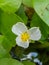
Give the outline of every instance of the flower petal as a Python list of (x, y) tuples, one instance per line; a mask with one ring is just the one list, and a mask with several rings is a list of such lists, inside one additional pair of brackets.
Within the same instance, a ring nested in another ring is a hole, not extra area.
[(28, 48), (29, 46), (29, 41), (23, 42), (22, 40), (21, 42), (20, 36), (16, 38), (16, 42), (18, 46), (20, 46), (24, 48)]
[(41, 33), (38, 27), (31, 27), (33, 28), (29, 29), (30, 39), (33, 40), (39, 40), (41, 37)]
[(23, 32), (27, 31), (27, 28), (24, 23), (20, 22), (16, 23), (14, 26), (13, 24), (12, 31), (13, 33), (17, 35), (19, 35)]
[(35, 58), (34, 61), (35, 62), (39, 64), (40, 62), (41, 61), (37, 58)]
[(36, 52), (31, 52), (26, 56), (29, 58), (33, 57), (37, 57), (38, 55), (38, 53)]

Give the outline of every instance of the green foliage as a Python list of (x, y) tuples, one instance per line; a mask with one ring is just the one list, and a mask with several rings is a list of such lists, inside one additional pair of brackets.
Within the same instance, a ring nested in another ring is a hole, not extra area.
[(28, 19), (25, 13), (25, 10), (22, 4), (19, 9), (16, 13), (19, 17), (21, 17), (25, 24), (26, 24)]
[(26, 65), (34, 65), (36, 64), (32, 62), (25, 60), (27, 61), (23, 61), (23, 64)]
[[(10, 50), (10, 46), (16, 45), (15, 44), (15, 37), (16, 37), (12, 32), (12, 28), (13, 24), (16, 24), (16, 22), (22, 21), (18, 16), (14, 14), (10, 14), (3, 12), (2, 11), (1, 19), (0, 23), (1, 21), (1, 32), (6, 38), (4, 39), (8, 41), (3, 41), (6, 43), (4, 44), (3, 45), (5, 46), (7, 42), (7, 44), (6, 48), (9, 48)], [(8, 46), (9, 47), (7, 47), (7, 46)]]
[[(46, 54), (48, 50), (49, 52), (49, 0), (0, 0), (0, 65), (35, 65), (35, 63), (33, 62), (27, 61), (27, 60), (22, 62), (22, 63), (18, 61), (11, 58), (10, 53), (9, 53), (13, 46), (14, 47), (16, 44), (15, 40), (16, 36), (16, 35), (13, 34), (12, 30), (12, 26), (18, 22), (22, 22), (26, 24), (29, 28), (32, 27), (39, 27), (39, 28), (41, 31), (42, 36), (40, 40), (37, 42), (33, 41), (35, 42), (30, 42), (35, 44), (32, 44), (33, 46), (27, 49), (30, 49), (26, 51), (29, 51), (33, 49), (34, 50), (36, 46), (36, 50), (39, 49), (37, 50), (41, 49), (40, 50), (44, 48), (46, 48), (46, 52), (45, 52)], [(23, 48), (19, 48), (17, 45), (14, 51), (16, 55), (17, 53), (17, 56), (21, 56), (22, 58), (21, 54), (22, 56), (24, 51), (25, 54), (26, 50), (25, 53)], [(45, 57), (45, 54), (44, 57), (42, 59), (46, 58)], [(45, 61), (44, 65), (46, 63), (46, 59)], [(30, 17), (32, 18), (29, 18)], [(41, 56), (40, 57), (41, 59)]]
[(2, 45), (3, 37), (4, 36), (0, 36), (0, 58), (4, 56), (6, 54), (6, 50), (4, 49)]
[(23, 4), (29, 7), (32, 7), (32, 3), (33, 5), (32, 0), (23, 0)]
[(45, 23), (49, 26), (49, 0), (33, 0), (33, 6), (35, 10), (37, 13)]
[(4, 47), (3, 44), (4, 36), (0, 35), (0, 58), (5, 58), (3, 57), (7, 58), (5, 57), (10, 57), (9, 53), (7, 51)]
[(26, 5), (30, 7), (34, 8), (37, 13), (45, 23), (49, 26), (49, 0), (23, 0), (24, 5)]
[(17, 11), (21, 4), (22, 0), (0, 0), (0, 8), (6, 12), (10, 13), (11, 12), (12, 13)]
[(4, 58), (0, 60), (0, 65), (23, 65), (23, 64), (16, 60), (9, 58)]

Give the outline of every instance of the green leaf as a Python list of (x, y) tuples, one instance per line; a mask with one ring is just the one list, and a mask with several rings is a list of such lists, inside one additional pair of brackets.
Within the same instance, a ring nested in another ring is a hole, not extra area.
[(1, 44), (3, 40), (3, 36), (0, 35), (0, 58), (4, 56), (6, 54), (6, 50), (3, 48), (2, 44)]
[(49, 26), (49, 0), (33, 0), (33, 6), (35, 10), (37, 13), (45, 23)]
[(0, 8), (0, 35), (1, 33), (1, 18), (2, 10)]
[(0, 0), (0, 8), (6, 12), (9, 12), (7, 13), (11, 12), (12, 12), (12, 13), (17, 11), (21, 4), (22, 0)]
[(23, 64), (26, 65), (34, 65), (36, 64), (30, 61), (23, 61)]
[(16, 60), (9, 58), (3, 58), (1, 59), (0, 60), (0, 65), (23, 65), (23, 64)]
[(49, 32), (49, 28), (40, 18), (35, 12), (32, 18), (31, 24), (31, 28), (32, 26), (35, 27), (39, 27), (41, 31), (42, 35), (42, 38), (40, 39), (45, 40), (48, 36)]
[(32, 0), (23, 0), (23, 4), (27, 6), (28, 7), (32, 7)]
[(4, 38), (4, 36), (0, 35), (0, 44), (1, 44)]
[(15, 44), (15, 39), (14, 39), (12, 44), (12, 41), (9, 40), (12, 38), (8, 39), (6, 34), (4, 32), (5, 37), (4, 35), (4, 38), (2, 42), (2, 47), (3, 45), (4, 49), (6, 49), (7, 53), (8, 51), (8, 54), (11, 49)]
[(26, 23), (27, 23), (28, 18), (27, 17), (25, 13), (23, 5), (21, 5), (21, 6), (17, 12), (16, 13), (17, 15), (21, 17), (25, 24)]
[(2, 43), (4, 39), (4, 38), (5, 37), (0, 35), (0, 58), (6, 57), (10, 57), (10, 55), (9, 54), (3, 46)]
[(39, 45), (39, 48), (48, 48), (49, 46), (49, 42), (45, 41), (39, 41), (43, 44)]
[(0, 20), (1, 24), (1, 32), (5, 37), (3, 43), (3, 47), (4, 45), (5, 49), (9, 50), (8, 51), (12, 48), (11, 47), (16, 45), (16, 44), (15, 40), (16, 36), (17, 35), (13, 34), (12, 30), (12, 26), (18, 22), (22, 21), (22, 19), (16, 15), (11, 13), (12, 14), (10, 14), (3, 12), (2, 11), (1, 18), (1, 22)]
[(39, 41), (41, 42), (37, 42), (32, 46), (35, 47), (38, 49), (44, 49), (49, 48), (49, 42), (45, 41)]

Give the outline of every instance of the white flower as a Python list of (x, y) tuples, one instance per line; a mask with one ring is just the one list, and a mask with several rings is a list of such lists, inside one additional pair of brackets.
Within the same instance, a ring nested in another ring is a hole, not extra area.
[(39, 64), (40, 65), (42, 65), (42, 61), (41, 63), (40, 60), (37, 58), (35, 58), (34, 61), (35, 62)]
[(32, 59), (32, 57), (37, 57), (38, 55), (38, 53), (36, 52), (30, 52), (27, 56), (28, 59)]
[(36, 40), (36, 41), (40, 39), (41, 37), (41, 33), (38, 27), (33, 27), (28, 30), (24, 23), (20, 22), (16, 23), (14, 26), (13, 24), (12, 31), (13, 33), (19, 36), (16, 38), (16, 42), (18, 46), (20, 46), (24, 48), (28, 48), (29, 46), (30, 39), (31, 40)]
[(26, 56), (23, 58), (21, 58), (21, 61), (29, 59), (30, 60), (32, 60), (32, 57), (37, 57), (38, 55), (38, 53), (36, 52), (31, 52), (28, 54), (23, 56)]

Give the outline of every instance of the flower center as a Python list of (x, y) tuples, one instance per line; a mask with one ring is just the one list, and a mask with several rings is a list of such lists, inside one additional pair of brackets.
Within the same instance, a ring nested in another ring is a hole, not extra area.
[(29, 35), (27, 32), (25, 32), (21, 34), (21, 40), (25, 42), (26, 41), (28, 40), (30, 36)]

